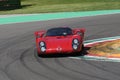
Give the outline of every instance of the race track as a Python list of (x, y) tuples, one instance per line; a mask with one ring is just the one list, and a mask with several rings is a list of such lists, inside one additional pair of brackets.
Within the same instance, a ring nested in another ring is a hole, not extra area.
[(111, 15), (105, 15), (89, 17), (78, 18), (64, 19), (58, 20), (42, 21), (38, 22), (20, 23), (4, 25), (0, 25), (0, 80), (120, 80), (120, 63), (112, 62), (95, 61), (79, 60), (66, 57), (68, 56), (50, 57), (36, 57), (35, 40), (34, 33), (36, 30), (47, 29), (52, 27), (69, 26), (72, 28), (79, 28), (81, 27), (86, 28), (85, 40), (97, 39), (98, 38), (108, 37), (119, 36), (120, 34), (120, 14), (113, 14)]

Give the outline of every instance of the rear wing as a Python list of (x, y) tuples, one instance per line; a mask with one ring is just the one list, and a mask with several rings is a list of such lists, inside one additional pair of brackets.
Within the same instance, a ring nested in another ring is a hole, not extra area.
[(77, 28), (73, 29), (73, 31), (74, 35), (75, 34), (79, 32), (83, 33), (84, 34), (86, 30), (84, 29), (86, 28)]
[(46, 31), (36, 31), (34, 34), (36, 38), (40, 38), (44, 35)]

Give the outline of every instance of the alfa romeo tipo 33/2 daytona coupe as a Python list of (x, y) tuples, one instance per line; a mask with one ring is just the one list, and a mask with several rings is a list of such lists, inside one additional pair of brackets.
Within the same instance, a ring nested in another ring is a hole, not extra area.
[(58, 28), (53, 28), (49, 29), (46, 31), (42, 30), (40, 31), (36, 31), (35, 34), (36, 38), (36, 42), (37, 54), (39, 55), (48, 54), (46, 55), (51, 54), (67, 54), (76, 53), (80, 53), (84, 47), (83, 44), (84, 35), (85, 29), (81, 28), (72, 29), (68, 27), (56, 27)]

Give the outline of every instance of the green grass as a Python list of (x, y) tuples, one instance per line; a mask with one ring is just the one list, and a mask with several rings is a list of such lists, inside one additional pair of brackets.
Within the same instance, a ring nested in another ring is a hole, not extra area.
[(59, 12), (66, 12), (81, 11), (86, 11), (101, 10), (107, 10), (116, 9), (120, 9), (120, 0), (23, 0), (21, 1), (22, 7), (21, 9), (11, 10), (4, 11), (0, 11), (0, 14), (25, 14), (29, 13), (27, 14), (34, 13), (44, 13)]

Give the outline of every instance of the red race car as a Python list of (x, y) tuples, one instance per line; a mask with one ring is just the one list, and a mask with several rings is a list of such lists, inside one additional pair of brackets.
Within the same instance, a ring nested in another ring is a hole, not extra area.
[(36, 44), (38, 55), (47, 54), (61, 54), (61, 53), (65, 54), (70, 53), (74, 53), (81, 52), (84, 46), (83, 45), (83, 41), (85, 29), (79, 29), (81, 28), (76, 29), (72, 29), (68, 27), (60, 27), (56, 28), (52, 28), (46, 31), (37, 31), (35, 32), (36, 40)]

